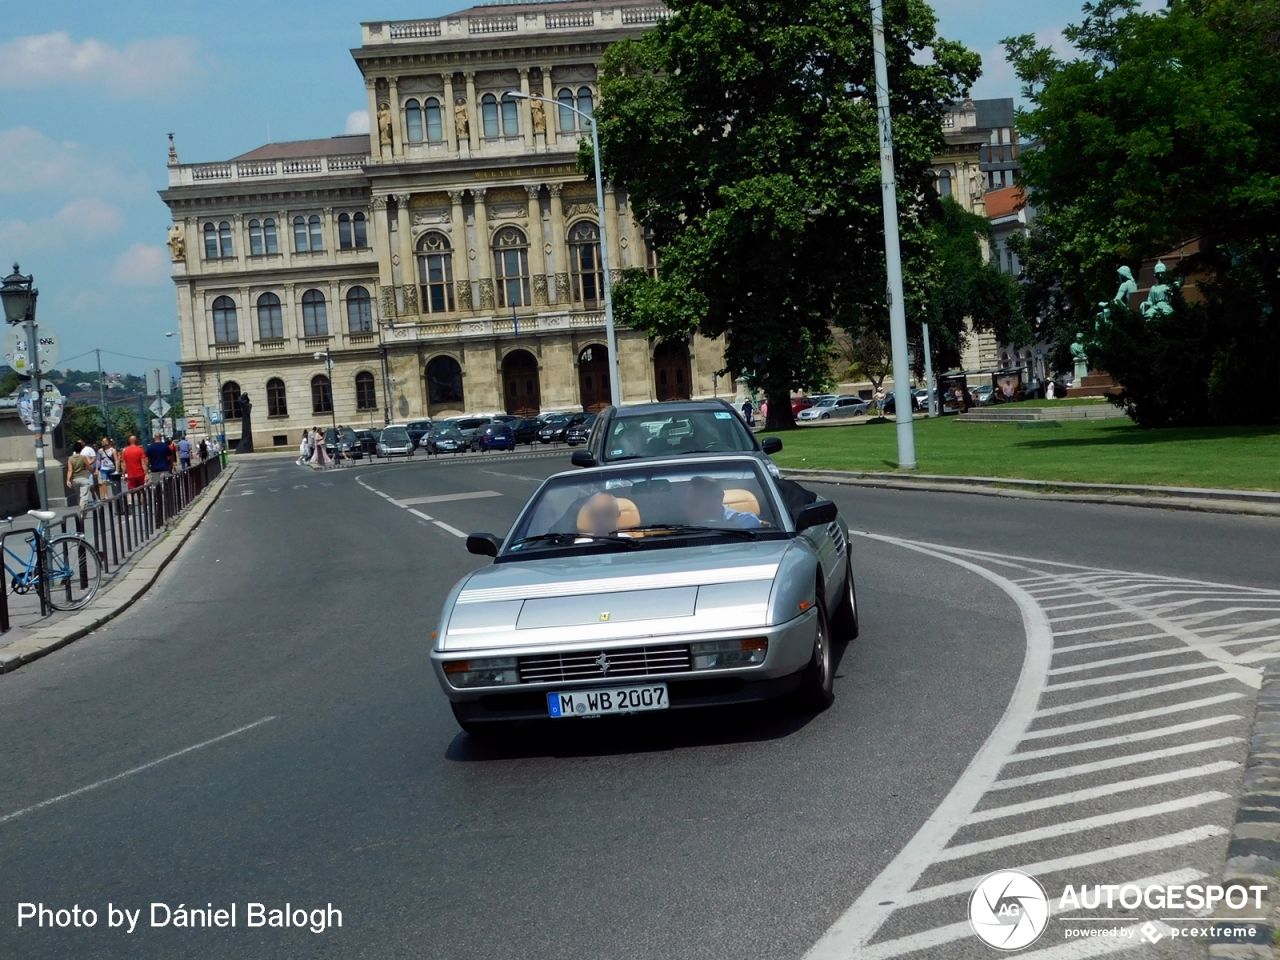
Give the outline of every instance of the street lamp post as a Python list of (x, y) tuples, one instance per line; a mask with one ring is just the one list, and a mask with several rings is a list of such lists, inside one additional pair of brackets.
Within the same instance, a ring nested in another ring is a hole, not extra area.
[(340, 439), (337, 435), (336, 410), (334, 403), (333, 380), (332, 372), (334, 365), (330, 351), (327, 349), (323, 351), (318, 351), (313, 354), (314, 359), (324, 361), (330, 390), (329, 400), (332, 424), (335, 434), (335, 450), (340, 453)]
[(28, 346), (28, 354), (35, 390), (33, 409), (35, 436), (37, 486), (41, 510), (47, 509), (48, 503), (43, 436), (44, 428), (43, 411), (44, 397), (41, 383), (38, 333), (35, 319), (38, 290), (33, 285), (33, 275), (20, 275), (19, 266), (15, 261), (12, 274), (4, 279), (0, 289), (6, 321), (12, 325), (23, 324)]
[(541, 101), (557, 108), (570, 110), (590, 125), (592, 137), (595, 183), (596, 187), (601, 264), (603, 273), (604, 303), (607, 345), (609, 353), (609, 380), (612, 403), (617, 407), (622, 404), (619, 374), (619, 366), (611, 291), (612, 285), (602, 179), (601, 156), (596, 120), (593, 116), (570, 105), (520, 91), (512, 91), (510, 95), (516, 98)]

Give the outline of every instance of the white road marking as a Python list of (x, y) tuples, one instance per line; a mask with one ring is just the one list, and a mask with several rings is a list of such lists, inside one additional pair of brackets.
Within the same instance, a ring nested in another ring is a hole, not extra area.
[[(1117, 628), (1130, 627), (1143, 627), (1151, 625), (1142, 619), (1130, 620), (1078, 628), (1062, 631), (1055, 630), (1055, 637), (1063, 637)], [(1120, 612), (1115, 610), (1114, 615)]]
[(434, 522), (437, 526), (459, 538), (466, 538), (467, 534), (448, 524), (438, 520), (432, 522)]
[(1214, 669), (1222, 669), (1222, 664), (1210, 661), (1193, 663), (1155, 669), (1110, 675), (1102, 677), (1051, 684), (1046, 687), (1046, 692), (1051, 692), (1112, 683), (1119, 683), (1148, 677), (1195, 670)]
[(429, 496), (417, 497), (395, 500), (397, 504), (402, 506), (446, 502), (497, 497), (503, 496), (500, 492), (489, 490)]
[(389, 500), (391, 499), (390, 495), (384, 492), (377, 490), (372, 489), (374, 488), (368, 488), (379, 496)]
[(1091, 750), (1161, 738), (1243, 719), (1238, 715), (1220, 715), (1165, 727), (1091, 741), (1082, 742), (1016, 753), (1009, 757), (1009, 762), (1025, 761), (1075, 752)]
[(1217, 762), (1171, 772), (1117, 782), (976, 812), (969, 817), (968, 823), (973, 824), (1055, 807), (1068, 805), (1139, 789), (1225, 772), (1239, 767), (1238, 763), (1230, 761)]
[(1239, 692), (1234, 692), (1157, 708), (1109, 716), (1090, 721), (1050, 728), (1044, 728), (1029, 732), (1024, 736), (1023, 741), (1052, 737), (1162, 716), (1209, 706), (1242, 698), (1246, 695)]
[[(1132, 924), (1124, 928), (1125, 934), (1114, 937), (1094, 937), (1081, 939), (1018, 955), (1021, 960), (1078, 960), (1127, 952), (1148, 945), (1140, 935), (1146, 924)], [(1171, 926), (1159, 921), (1151, 921), (1162, 940), (1172, 932)]]
[(991, 785), (991, 790), (1001, 790), (1074, 777), (1103, 770), (1128, 767), (1138, 763), (1149, 762), (1175, 756), (1223, 747), (1243, 742), (1243, 738), (1233, 736), (1188, 744), (1081, 764), (997, 781)]
[(1120, 657), (1097, 660), (1055, 668), (1049, 671), (1050, 675), (1056, 675), (1085, 672), (1119, 664), (1136, 662), (1169, 656), (1190, 654), (1194, 656), (1196, 652), (1187, 649), (1183, 644), (1173, 648)]
[(268, 716), (239, 728), (182, 749), (141, 765), (66, 793), (45, 800), (33, 805), (0, 817), (0, 824), (83, 794), (120, 780), (137, 774), (163, 763), (229, 738), (239, 735), (277, 718), (276, 716)]
[(426, 521), (431, 521), (434, 519), (432, 517), (421, 512), (415, 509), (410, 508), (408, 512)]
[(1128, 637), (1110, 640), (1090, 642), (1064, 646), (1060, 645), (1055, 647), (1055, 653), (1061, 653), (1105, 647), (1163, 638), (1172, 639), (1165, 632), (1160, 632), (1132, 637)]
[(937, 858), (938, 862), (957, 860), (996, 850), (1087, 831), (1117, 823), (1123, 823), (1162, 815), (1231, 799), (1231, 795), (1218, 791), (1209, 791), (1198, 794), (1135, 808), (1116, 811), (1071, 821), (1067, 821), (947, 848)]
[(1213, 683), (1225, 682), (1234, 678), (1221, 674), (1157, 686), (1139, 690), (1064, 704), (1037, 711), (1037, 717), (1053, 716), (1116, 703), (1145, 698), (1156, 695)]
[(1097, 600), (1053, 606), (1041, 606), (1047, 612), (1068, 609), (1090, 606), (1095, 606), (1108, 604), (1111, 601), (1103, 599), (1104, 600)]

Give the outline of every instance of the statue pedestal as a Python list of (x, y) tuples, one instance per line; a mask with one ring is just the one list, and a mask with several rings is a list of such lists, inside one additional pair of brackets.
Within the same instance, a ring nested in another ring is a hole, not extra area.
[(1076, 360), (1074, 366), (1074, 372), (1076, 384), (1080, 386), (1088, 375), (1088, 366), (1086, 361)]
[(1068, 398), (1089, 397), (1105, 397), (1120, 392), (1121, 386), (1106, 372), (1096, 372), (1082, 378), (1078, 378), (1067, 394)]

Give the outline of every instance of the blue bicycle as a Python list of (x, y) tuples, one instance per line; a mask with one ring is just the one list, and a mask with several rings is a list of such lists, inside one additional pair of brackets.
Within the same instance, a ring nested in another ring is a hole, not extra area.
[[(3, 560), (11, 591), (22, 596), (34, 590), (44, 593), (50, 606), (61, 611), (80, 609), (92, 599), (100, 586), (102, 574), (101, 559), (97, 551), (85, 537), (77, 534), (65, 534), (49, 537), (49, 523), (57, 517), (54, 511), (31, 510), (27, 513), (39, 522), (25, 543), (30, 553), (24, 558), (5, 544)], [(45, 584), (40, 583), (40, 555), (43, 559)], [(11, 517), (2, 522), (11, 526), (15, 519)]]

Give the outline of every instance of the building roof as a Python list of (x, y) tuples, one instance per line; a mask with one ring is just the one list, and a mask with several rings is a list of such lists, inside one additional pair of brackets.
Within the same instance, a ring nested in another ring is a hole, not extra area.
[(335, 136), (330, 138), (270, 143), (231, 159), (235, 161), (245, 161), (266, 160), (343, 155), (368, 154), (370, 147), (369, 134)]
[(1025, 203), (1025, 195), (1022, 187), (1016, 185), (993, 190), (988, 190), (985, 194), (985, 211), (988, 219), (996, 219), (1012, 215), (1019, 207)]

